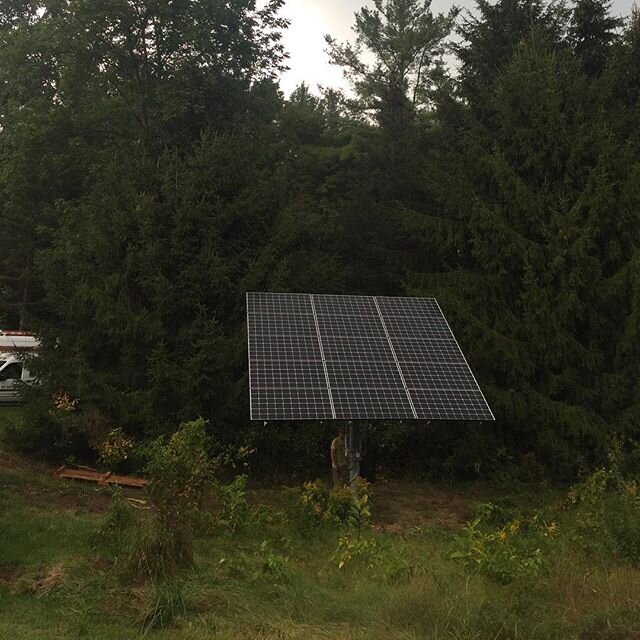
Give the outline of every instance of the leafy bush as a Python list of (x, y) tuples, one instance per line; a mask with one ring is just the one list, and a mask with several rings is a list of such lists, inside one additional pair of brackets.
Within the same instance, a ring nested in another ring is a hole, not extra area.
[(219, 486), (222, 500), (222, 507), (218, 522), (219, 525), (234, 533), (250, 524), (252, 515), (252, 511), (247, 502), (246, 495), (247, 475), (238, 475), (231, 483)]
[(506, 584), (520, 577), (536, 577), (545, 569), (548, 549), (550, 540), (558, 534), (558, 525), (554, 522), (547, 523), (539, 514), (520, 519), (515, 519), (496, 529), (487, 525), (486, 518), (492, 511), (483, 504), (483, 513), (464, 526), (461, 533), (457, 535), (454, 541), (454, 548), (449, 557), (463, 562), (468, 569), (479, 572), (500, 583)]
[(193, 561), (193, 534), (198, 521), (204, 494), (212, 485), (216, 464), (208, 455), (209, 442), (205, 430), (205, 421), (201, 419), (183, 424), (169, 439), (161, 438), (154, 441), (147, 449), (148, 463), (145, 470), (150, 481), (149, 493), (152, 509), (151, 526), (145, 538), (140, 562), (153, 574), (170, 571), (178, 567), (191, 565)]
[(139, 520), (132, 504), (126, 499), (122, 490), (119, 486), (112, 487), (112, 498), (111, 503), (99, 528), (92, 537), (91, 541), (94, 546), (100, 545), (104, 545), (117, 550), (130, 548), (130, 545), (132, 532), (135, 531), (139, 524)]
[(576, 541), (586, 549), (612, 554), (633, 564), (640, 564), (640, 486), (636, 480), (625, 477), (620, 470), (616, 447), (609, 456), (610, 466), (596, 471), (577, 484), (573, 486), (569, 494), (569, 507), (574, 509), (575, 515)]
[(612, 539), (614, 551), (619, 557), (635, 565), (640, 565), (640, 495), (637, 490), (637, 485), (630, 485), (629, 490), (633, 491), (632, 495), (614, 495), (607, 500), (604, 514), (607, 523), (607, 527)]
[(298, 517), (298, 521), (307, 526), (317, 526), (323, 524), (354, 527), (359, 532), (369, 524), (371, 515), (371, 485), (359, 477), (349, 486), (341, 486), (328, 490), (320, 480), (305, 483), (298, 494), (295, 507)]
[(305, 482), (296, 494), (293, 507), (294, 519), (300, 529), (306, 530), (312, 527), (320, 525), (324, 520), (324, 515), (326, 511), (328, 500), (328, 492), (326, 488), (320, 480)]
[(109, 469), (114, 469), (127, 460), (134, 450), (135, 444), (132, 438), (128, 436), (119, 428), (115, 428), (110, 430), (108, 434), (98, 446), (99, 458)]
[(395, 581), (412, 575), (415, 568), (407, 559), (401, 545), (395, 544), (389, 544), (389, 540), (368, 535), (354, 535), (353, 530), (348, 530), (345, 534), (339, 537), (336, 550), (332, 556), (332, 559), (340, 570), (363, 568), (375, 576), (386, 581)]
[(371, 485), (361, 478), (357, 478), (350, 486), (336, 487), (329, 494), (325, 513), (323, 517), (325, 521), (334, 522), (340, 525), (347, 525), (356, 529), (359, 535), (363, 528), (369, 525), (371, 516), (371, 504), (372, 494)]
[(65, 454), (82, 452), (88, 450), (86, 439), (81, 436), (76, 427), (77, 418), (73, 412), (60, 410), (55, 406), (53, 394), (37, 393), (31, 389), (27, 389), (25, 396), (27, 400), (24, 411), (24, 420), (19, 424), (8, 425), (6, 429), (6, 437), (11, 446), (20, 451), (47, 457), (58, 458)]
[(333, 556), (333, 560), (337, 562), (338, 568), (343, 569), (347, 564), (357, 560), (364, 564), (369, 569), (373, 568), (380, 560), (380, 549), (378, 544), (375, 539), (361, 536), (355, 537), (348, 535), (339, 537), (337, 549)]
[(285, 582), (287, 578), (287, 574), (286, 567), (288, 560), (285, 556), (277, 552), (273, 549), (272, 545), (268, 540), (264, 540), (260, 546), (258, 554), (262, 562), (260, 574), (254, 574), (254, 580), (261, 575), (267, 575), (279, 582)]

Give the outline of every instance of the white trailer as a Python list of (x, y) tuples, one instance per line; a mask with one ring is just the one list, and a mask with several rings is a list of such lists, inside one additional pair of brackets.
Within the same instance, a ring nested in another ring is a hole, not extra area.
[(30, 384), (34, 382), (34, 378), (23, 362), (23, 355), (27, 353), (36, 353), (39, 343), (36, 337), (32, 334), (19, 331), (6, 331), (0, 330), (0, 403), (15, 403), (21, 401), (21, 389), (23, 384)]

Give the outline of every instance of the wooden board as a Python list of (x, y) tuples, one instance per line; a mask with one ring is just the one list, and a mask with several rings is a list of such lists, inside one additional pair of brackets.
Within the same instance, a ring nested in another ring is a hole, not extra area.
[(56, 470), (53, 474), (56, 478), (67, 479), (82, 480), (96, 483), (101, 486), (116, 485), (142, 488), (149, 484), (147, 480), (130, 476), (117, 475), (110, 472), (103, 473), (92, 469), (81, 467), (74, 468), (63, 465)]

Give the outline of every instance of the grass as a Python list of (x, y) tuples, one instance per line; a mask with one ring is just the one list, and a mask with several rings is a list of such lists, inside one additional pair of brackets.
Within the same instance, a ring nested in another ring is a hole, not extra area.
[[(235, 534), (211, 531), (196, 539), (195, 568), (162, 582), (150, 583), (127, 579), (118, 568), (118, 556), (126, 551), (95, 545), (92, 535), (104, 521), (105, 495), (88, 486), (59, 483), (25, 461), (25, 465), (0, 464), (0, 638), (39, 640), (81, 638), (125, 640), (144, 637), (171, 640), (415, 640), (422, 639), (485, 640), (507, 639), (618, 640), (640, 638), (640, 569), (581, 546), (570, 537), (552, 541), (544, 569), (534, 576), (519, 575), (504, 585), (450, 557), (461, 527), (442, 527), (437, 517), (419, 526), (408, 522), (400, 528), (380, 527), (366, 537), (374, 541), (373, 551), (339, 569), (336, 554), (339, 531), (325, 528), (301, 528), (283, 510), (263, 509), (261, 518)], [(503, 503), (526, 512), (534, 504), (563, 519), (556, 493), (534, 489), (503, 497)], [(416, 505), (432, 488), (408, 485), (403, 495), (407, 505), (414, 491)], [(487, 500), (475, 487), (475, 501)], [(411, 519), (408, 505), (402, 519)], [(489, 497), (498, 501), (495, 487)]]
[(23, 408), (18, 405), (0, 405), (0, 440), (1, 440), (7, 427), (13, 424), (20, 424), (22, 420)]

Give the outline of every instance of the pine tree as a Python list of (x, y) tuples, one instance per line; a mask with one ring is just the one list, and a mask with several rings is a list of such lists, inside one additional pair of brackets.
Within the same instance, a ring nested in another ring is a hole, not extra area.
[(637, 170), (628, 149), (622, 150), (602, 107), (605, 96), (596, 101), (588, 81), (567, 51), (563, 52), (533, 31), (496, 79), (492, 99), (481, 112), (493, 112), (495, 126), (492, 130), (468, 115), (457, 158), (460, 189), (451, 206), (467, 213), (461, 220), (466, 232), (458, 271), (413, 278), (413, 290), (438, 295), (452, 316), (465, 348), (487, 386), (506, 442), (515, 448), (534, 450), (559, 473), (570, 476), (580, 462), (588, 463), (606, 450), (608, 439), (621, 424), (621, 417), (634, 403), (633, 384), (620, 381), (620, 352), (628, 352), (627, 314), (632, 317), (636, 293), (621, 283), (635, 277), (635, 253), (639, 243)]
[(475, 11), (469, 13), (457, 31), (464, 41), (455, 48), (461, 63), (459, 78), (461, 92), (474, 111), (474, 117), (492, 127), (491, 114), (481, 112), (489, 100), (493, 84), (503, 68), (510, 63), (515, 50), (522, 40), (527, 38), (533, 29), (555, 48), (562, 48), (566, 33), (569, 12), (563, 0), (548, 2), (541, 0), (502, 0), (492, 3), (487, 0), (476, 0)]
[(578, 0), (574, 8), (569, 36), (576, 55), (580, 61), (584, 72), (590, 76), (600, 75), (604, 70), (608, 62), (611, 50), (618, 37), (617, 31), (622, 26), (623, 20), (611, 16), (611, 2), (599, 0)]

